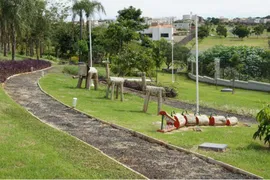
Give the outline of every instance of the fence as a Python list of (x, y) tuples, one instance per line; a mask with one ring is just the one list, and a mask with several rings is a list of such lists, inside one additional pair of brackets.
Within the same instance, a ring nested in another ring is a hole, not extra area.
[[(259, 82), (255, 81), (245, 81), (235, 80), (235, 87), (238, 88), (252, 90), (262, 91), (266, 92), (270, 92), (270, 84), (268, 83)], [(233, 86), (233, 82), (230, 80), (228, 80), (217, 78), (217, 81), (216, 79), (205, 76), (199, 76), (199, 81), (211, 84), (215, 84), (219, 85), (226, 86), (230, 87)], [(196, 80), (196, 76), (194, 74), (190, 73), (188, 75), (190, 79)]]

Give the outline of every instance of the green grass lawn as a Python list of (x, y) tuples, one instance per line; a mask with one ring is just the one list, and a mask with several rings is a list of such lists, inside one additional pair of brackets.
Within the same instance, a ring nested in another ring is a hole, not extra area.
[[(243, 45), (250, 46), (255, 46), (263, 48), (267, 50), (269, 50), (268, 42), (268, 38), (264, 36), (260, 37), (260, 35), (258, 38), (253, 36), (248, 38), (244, 38), (243, 41), (236, 37), (227, 37), (227, 38), (215, 36), (212, 37), (210, 36), (206, 38), (199, 42), (199, 51), (202, 52), (216, 45), (233, 46), (245, 46)], [(191, 47), (190, 46), (192, 42), (191, 42), (186, 45), (189, 47)], [(193, 50), (195, 50), (195, 46), (194, 45)]]
[[(106, 121), (120, 125), (175, 145), (198, 152), (241, 168), (264, 177), (265, 178), (270, 178), (270, 151), (262, 142), (253, 140), (252, 136), (256, 129), (256, 125), (252, 125), (252, 127), (247, 127), (240, 125), (237, 127), (202, 127), (203, 132), (198, 132), (178, 130), (170, 133), (164, 134), (155, 131), (160, 128), (161, 117), (156, 115), (157, 111), (157, 105), (155, 102), (151, 102), (148, 113), (143, 113), (142, 110), (144, 99), (126, 93), (124, 102), (120, 102), (119, 100), (112, 101), (105, 98), (106, 91), (106, 87), (102, 86), (96, 91), (92, 90), (88, 91), (84, 89), (76, 89), (77, 80), (72, 79), (69, 75), (62, 74), (56, 71), (53, 73), (49, 74), (40, 80), (41, 85), (44, 90), (62, 102), (71, 106), (73, 96), (74, 97), (78, 97), (78, 102), (77, 109), (81, 110), (88, 114)], [(222, 153), (199, 151), (197, 150), (197, 146), (203, 142), (222, 143), (228, 144), (228, 149), (226, 152)], [(163, 109), (169, 112), (173, 110), (177, 112), (182, 111), (168, 106), (163, 106)], [(185, 86), (184, 82), (179, 82), (179, 86)], [(178, 92), (184, 94), (184, 91), (180, 90)], [(166, 79), (167, 75), (163, 77), (159, 77)], [(188, 82), (191, 87), (192, 82)]]
[[(239, 114), (254, 116), (264, 107), (268, 104), (270, 104), (270, 93), (264, 92), (255, 91), (239, 89), (235, 89), (235, 94), (229, 93), (224, 93), (220, 91), (225, 87), (221, 86), (210, 85), (205, 83), (199, 83), (200, 101), (200, 105), (215, 108), (226, 111), (231, 112), (235, 112)], [(165, 73), (159, 73), (158, 77), (161, 84), (167, 86), (173, 86), (178, 92), (177, 99), (187, 102), (192, 103), (196, 103), (196, 82), (190, 79), (185, 75), (178, 75), (180, 74), (175, 75), (175, 83), (172, 84), (171, 78), (171, 74)]]
[(98, 151), (83, 143), (73, 137), (52, 128), (42, 123), (29, 114), (29, 113), (14, 102), (5, 94), (2, 87), (0, 85), (0, 163), (0, 179), (72, 179), (91, 179), (120, 179), (141, 178), (140, 176), (134, 173), (105, 156)]

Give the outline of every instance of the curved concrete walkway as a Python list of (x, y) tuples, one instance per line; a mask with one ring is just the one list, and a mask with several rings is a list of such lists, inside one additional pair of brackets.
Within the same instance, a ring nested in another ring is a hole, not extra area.
[(133, 169), (152, 179), (172, 179), (176, 178), (201, 179), (207, 178), (212, 179), (245, 179), (250, 177), (246, 175), (234, 173), (220, 166), (211, 164), (203, 160), (192, 154), (168, 149), (158, 144), (149, 142), (134, 136), (130, 133), (119, 129), (114, 128), (95, 119), (89, 117), (65, 106), (43, 93), (39, 88), (37, 84), (38, 80), (41, 76), (41, 72), (37, 72), (30, 74), (26, 74), (14, 77), (8, 80), (5, 85), (5, 89), (10, 96), (17, 102), (38, 117), (44, 122), (56, 128), (66, 132), (96, 147), (111, 157)]

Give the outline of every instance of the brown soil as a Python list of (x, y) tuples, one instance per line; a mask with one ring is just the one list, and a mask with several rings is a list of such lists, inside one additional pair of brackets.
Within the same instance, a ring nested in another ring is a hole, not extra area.
[(37, 72), (35, 73), (22, 75), (12, 78), (6, 82), (5, 89), (13, 99), (42, 120), (42, 121), (66, 132), (94, 146), (115, 159), (120, 162), (141, 173), (147, 177), (153, 179), (178, 179), (182, 178), (195, 179), (245, 179), (250, 177), (244, 175), (230, 172), (230, 171), (220, 166), (211, 164), (199, 158), (194, 155), (174, 150), (171, 150), (157, 144), (149, 142), (134, 136), (130, 133), (120, 130), (104, 124), (94, 118), (90, 118), (85, 115), (78, 112), (65, 106), (46, 95), (39, 89), (37, 82), (42, 72)]

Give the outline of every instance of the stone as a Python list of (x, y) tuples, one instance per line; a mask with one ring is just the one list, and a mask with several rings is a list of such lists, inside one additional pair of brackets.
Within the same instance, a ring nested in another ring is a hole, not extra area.
[(222, 92), (232, 92), (234, 90), (230, 88), (225, 88), (220, 91)]
[(208, 143), (204, 143), (200, 145), (199, 144), (199, 149), (210, 150), (216, 151), (218, 152), (222, 152), (226, 151), (227, 145), (228, 144), (224, 144)]

